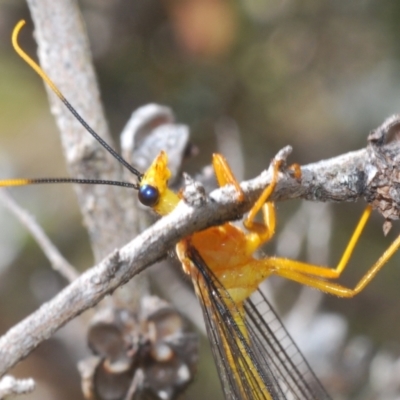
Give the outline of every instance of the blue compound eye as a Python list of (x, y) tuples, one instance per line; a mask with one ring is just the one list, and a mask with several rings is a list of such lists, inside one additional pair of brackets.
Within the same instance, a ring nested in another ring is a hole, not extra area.
[(156, 205), (159, 199), (159, 193), (158, 189), (150, 185), (144, 185), (140, 187), (138, 195), (139, 201), (144, 205), (150, 207), (152, 207)]

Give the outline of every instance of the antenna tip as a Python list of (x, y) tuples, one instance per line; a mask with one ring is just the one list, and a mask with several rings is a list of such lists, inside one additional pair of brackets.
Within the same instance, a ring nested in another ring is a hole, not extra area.
[(19, 29), (23, 27), (26, 23), (27, 22), (23, 19), (21, 20), (16, 24), (16, 28), (20, 28)]
[(18, 47), (17, 38), (18, 35), (23, 26), (27, 23), (26, 22), (25, 20), (20, 20), (16, 25), (12, 33), (12, 40), (13, 46), (14, 48)]

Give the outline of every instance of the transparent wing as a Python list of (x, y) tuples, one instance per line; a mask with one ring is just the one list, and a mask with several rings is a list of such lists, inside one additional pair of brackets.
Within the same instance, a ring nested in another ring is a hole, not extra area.
[(274, 371), (274, 376), (278, 381), (280, 386), (288, 399), (321, 400), (330, 399), (330, 397), (318, 379), (301, 352), (282, 323), (280, 319), (262, 292), (258, 290), (251, 296), (251, 300), (247, 300), (244, 305), (246, 326), (249, 331), (252, 345), (258, 349), (263, 349), (255, 353), (261, 356), (264, 361), (260, 362), (269, 362), (270, 368)]
[(226, 290), (218, 281), (194, 247), (190, 245), (187, 249), (188, 255), (195, 267), (192, 271), (192, 279), (202, 307), (207, 329), (218, 371), (226, 398), (242, 400), (252, 399), (275, 400), (287, 399), (294, 400), (329, 400), (329, 396), (317, 378), (264, 295), (259, 291), (255, 293), (251, 300), (245, 301), (243, 309), (234, 303)]

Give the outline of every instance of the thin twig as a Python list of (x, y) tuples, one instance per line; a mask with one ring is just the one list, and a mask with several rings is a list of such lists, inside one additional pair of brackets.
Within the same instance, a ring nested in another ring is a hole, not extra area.
[(0, 190), (0, 200), (5, 207), (12, 212), (27, 229), (30, 232), (49, 260), (53, 269), (61, 274), (66, 279), (71, 282), (79, 276), (79, 274), (76, 270), (62, 255), (56, 247), (50, 240), (38, 223), (35, 221), (34, 217), (16, 203), (6, 190)]

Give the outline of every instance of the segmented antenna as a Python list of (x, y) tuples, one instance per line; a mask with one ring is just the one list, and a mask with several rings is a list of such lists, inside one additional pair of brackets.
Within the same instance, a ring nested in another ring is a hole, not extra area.
[[(21, 20), (15, 27), (12, 34), (12, 43), (13, 47), (20, 57), (45, 81), (50, 88), (64, 104), (72, 114), (91, 135), (116, 159), (120, 163), (132, 173), (138, 177), (139, 183), (143, 175), (131, 165), (118, 153), (108, 144), (92, 129), (63, 95), (54, 83), (42, 69), (18, 44), (18, 36), (22, 28), (25, 24), (25, 20)], [(111, 184), (110, 181), (101, 181), (89, 180), (93, 183), (98, 183)], [(134, 187), (135, 189), (139, 189), (139, 185), (128, 186), (131, 185), (120, 182), (122, 186)], [(68, 182), (75, 183), (90, 183), (88, 179), (87, 182), (80, 182), (76, 179), (72, 179)], [(45, 182), (34, 182), (28, 179), (26, 184), (39, 183), (47, 183)], [(48, 181), (51, 179), (46, 179), (43, 181)], [(118, 185), (118, 182), (113, 184)], [(67, 182), (65, 179), (63, 182)]]

